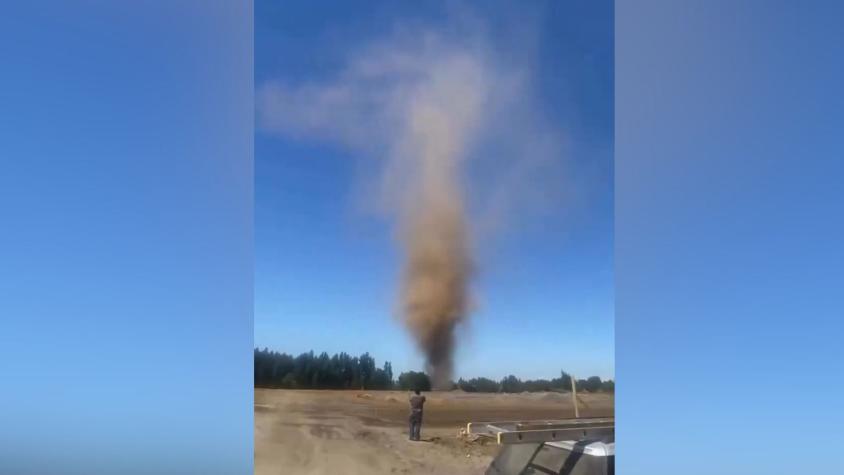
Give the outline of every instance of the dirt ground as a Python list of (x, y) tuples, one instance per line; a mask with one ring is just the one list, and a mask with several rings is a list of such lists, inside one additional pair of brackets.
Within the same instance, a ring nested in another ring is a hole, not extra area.
[[(407, 474), (482, 474), (498, 449), (493, 443), (471, 442), (457, 436), (467, 422), (572, 418), (574, 413), (570, 394), (546, 393), (502, 394), (475, 394), (458, 391), (425, 393), (426, 400), (421, 442), (410, 442), (407, 437), (408, 393), (393, 391), (307, 391), (255, 389), (255, 475), (306, 474), (310, 475)], [(578, 398), (581, 418), (613, 416), (614, 398), (610, 394), (580, 394)]]

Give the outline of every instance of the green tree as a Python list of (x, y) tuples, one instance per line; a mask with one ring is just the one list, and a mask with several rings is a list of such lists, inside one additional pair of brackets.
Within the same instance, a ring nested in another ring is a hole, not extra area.
[(297, 387), (295, 377), (295, 376), (292, 372), (286, 374), (281, 381), (281, 387), (289, 389), (294, 389)]
[(407, 372), (401, 373), (398, 379), (399, 387), (403, 390), (411, 391), (415, 390), (426, 391), (431, 391), (431, 383), (428, 375), (422, 372), (409, 371)]
[(509, 393), (515, 393), (522, 392), (523, 388), (523, 384), (517, 377), (513, 375), (509, 375), (502, 380), (500, 386), (502, 392)]
[(583, 389), (590, 392), (595, 392), (599, 391), (602, 385), (602, 381), (600, 377), (596, 376), (592, 376), (585, 380), (583, 385)]

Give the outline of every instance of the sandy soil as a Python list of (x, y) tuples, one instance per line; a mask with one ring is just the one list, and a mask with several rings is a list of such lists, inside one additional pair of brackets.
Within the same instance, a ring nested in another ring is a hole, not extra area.
[[(259, 475), (302, 474), (316, 475), (401, 474), (482, 474), (498, 450), (494, 444), (478, 442), (472, 443), (457, 436), (469, 421), (560, 419), (574, 417), (570, 394), (543, 393), (521, 394), (471, 394), (458, 391), (427, 393), (421, 443), (407, 440), (408, 393), (379, 391), (304, 391), (255, 389), (255, 473)], [(579, 394), (580, 417), (599, 417), (613, 415), (614, 400), (611, 395), (597, 394)]]

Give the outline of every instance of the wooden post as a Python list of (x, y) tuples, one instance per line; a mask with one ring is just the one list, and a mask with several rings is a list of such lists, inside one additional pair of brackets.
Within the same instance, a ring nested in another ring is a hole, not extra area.
[(571, 380), (572, 392), (573, 404), (574, 406), (575, 418), (579, 418), (579, 413), (577, 397), (576, 390), (576, 380), (574, 376), (575, 375), (570, 375)]

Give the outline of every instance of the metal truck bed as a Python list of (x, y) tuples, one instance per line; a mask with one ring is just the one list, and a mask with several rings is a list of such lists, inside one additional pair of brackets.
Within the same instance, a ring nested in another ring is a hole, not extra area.
[(503, 447), (486, 472), (487, 475), (521, 475), (544, 474), (573, 475), (614, 475), (614, 418), (591, 418), (582, 419), (532, 421), (476, 422), (467, 424), (467, 434), (491, 438)]

